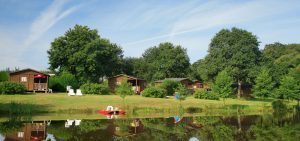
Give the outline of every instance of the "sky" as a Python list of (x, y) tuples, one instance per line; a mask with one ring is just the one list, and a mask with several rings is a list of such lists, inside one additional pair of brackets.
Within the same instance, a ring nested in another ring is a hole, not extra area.
[(192, 63), (205, 57), (211, 40), (219, 30), (226, 28), (229, 29), (233, 27), (241, 28), (253, 33), (258, 39), (261, 42), (259, 48), (263, 49), (266, 44), (277, 42), (287, 44), (300, 42), (300, 0), (252, 0), (248, 1), (240, 0), (222, 0), (218, 1), (210, 0), (118, 0), (14, 0), (0, 0), (0, 69), (11, 68), (30, 68), (38, 70), (45, 70), (49, 67), (47, 50), (50, 49), (52, 41), (59, 36), (63, 36), (66, 31), (78, 24), (87, 26), (93, 29), (97, 29), (101, 38), (106, 38), (122, 47), (124, 56), (127, 57), (140, 57), (146, 49), (158, 45), (163, 42), (171, 42), (176, 45), (180, 45), (186, 49)]

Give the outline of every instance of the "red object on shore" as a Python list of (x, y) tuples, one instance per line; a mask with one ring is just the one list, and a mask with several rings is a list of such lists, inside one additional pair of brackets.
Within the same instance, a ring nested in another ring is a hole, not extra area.
[(113, 111), (109, 110), (98, 110), (97, 113), (104, 115), (125, 115), (126, 112), (123, 110), (111, 110)]

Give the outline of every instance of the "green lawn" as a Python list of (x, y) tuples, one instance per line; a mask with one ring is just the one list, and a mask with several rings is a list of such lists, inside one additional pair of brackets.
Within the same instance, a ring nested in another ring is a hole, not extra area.
[[(77, 117), (99, 118), (95, 111), (101, 109), (105, 109), (107, 105), (117, 106), (127, 110), (127, 116), (135, 117), (166, 117), (174, 115), (179, 115), (181, 114), (185, 116), (198, 115), (210, 115), (217, 116), (242, 114), (247, 115), (271, 113), (272, 109), (271, 104), (272, 100), (266, 100), (262, 101), (256, 100), (247, 100), (227, 99), (224, 106), (223, 100), (208, 100), (196, 99), (192, 97), (189, 97), (180, 104), (185, 108), (183, 114), (180, 107), (179, 109), (180, 102), (171, 98), (147, 98), (137, 95), (125, 97), (125, 107), (121, 98), (116, 95), (95, 95), (73, 96), (68, 96), (64, 93), (47, 94), (39, 93), (41, 94), (17, 95), (0, 95), (0, 114), (7, 116), (10, 111), (11, 103), (13, 102), (18, 104), (16, 111), (29, 110), (34, 109), (31, 113), (35, 114), (39, 113), (38, 115), (42, 119), (51, 119), (56, 118), (60, 119), (69, 118), (70, 116)], [(287, 102), (290, 105), (295, 105), (296, 102)], [(32, 107), (26, 109), (27, 106)]]
[[(0, 104), (6, 104), (12, 102), (27, 104), (32, 104), (38, 106), (44, 107), (50, 112), (67, 110), (72, 109), (82, 110), (87, 109), (102, 109), (109, 105), (123, 107), (123, 101), (119, 96), (115, 95), (96, 95), (74, 96), (67, 96), (67, 94), (61, 93), (57, 94), (42, 94), (20, 95), (0, 95)], [(126, 105), (130, 107), (143, 108), (156, 108), (160, 109), (162, 108), (166, 109), (171, 108), (175, 108), (179, 106), (180, 102), (171, 98), (164, 98), (166, 99), (158, 98), (147, 98), (137, 95), (132, 96), (126, 96), (125, 101)], [(224, 104), (222, 100), (208, 100), (196, 99), (192, 97), (188, 97), (187, 99), (181, 102), (181, 105), (186, 108), (191, 107), (198, 107), (204, 109), (215, 109), (224, 108)], [(271, 101), (265, 100), (265, 101), (228, 99), (225, 101), (225, 105), (231, 107), (245, 106), (253, 109), (260, 110), (267, 106), (271, 106)]]

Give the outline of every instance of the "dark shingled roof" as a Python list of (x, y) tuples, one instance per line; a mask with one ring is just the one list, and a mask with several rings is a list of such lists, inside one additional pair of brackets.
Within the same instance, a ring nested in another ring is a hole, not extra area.
[[(165, 78), (164, 80), (157, 80), (157, 81), (155, 81), (156, 83), (160, 83), (166, 80), (173, 80), (173, 81), (179, 81), (180, 82), (180, 81), (186, 80), (186, 79), (189, 80), (188, 78)], [(190, 81), (192, 81), (190, 80)]]

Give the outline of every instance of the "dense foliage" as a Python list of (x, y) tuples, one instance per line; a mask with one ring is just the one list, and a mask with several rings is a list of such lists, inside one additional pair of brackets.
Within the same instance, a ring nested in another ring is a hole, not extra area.
[(205, 91), (207, 90), (199, 89), (201, 90), (196, 90), (194, 93), (194, 98), (201, 99), (218, 100), (219, 100), (219, 96), (217, 94), (210, 91)]
[(109, 94), (109, 90), (107, 82), (104, 82), (100, 84), (96, 83), (87, 83), (80, 86), (80, 88), (83, 94), (94, 94), (105, 95)]
[(161, 88), (152, 86), (153, 87), (148, 87), (142, 92), (142, 96), (147, 97), (159, 98), (163, 98), (165, 97), (167, 93), (166, 90), (165, 90)]
[(230, 97), (233, 93), (233, 86), (232, 88), (233, 80), (231, 76), (230, 77), (226, 70), (224, 70), (220, 72), (216, 77), (216, 79), (212, 87), (212, 91), (213, 93), (219, 95), (217, 96), (224, 99)]
[(274, 91), (273, 92), (274, 86), (275, 83), (274, 83), (272, 78), (270, 74), (269, 75), (269, 71), (266, 67), (262, 68), (260, 73), (257, 76), (255, 80), (255, 85), (253, 89), (253, 92), (254, 96), (263, 98), (270, 97)]
[(179, 84), (175, 91), (177, 92), (178, 95), (179, 93), (179, 99), (180, 101), (185, 100), (189, 93), (190, 94), (189, 90), (184, 86), (185, 85)]
[(49, 88), (50, 88), (55, 92), (64, 92), (66, 91), (66, 87), (69, 86), (70, 86), (74, 89), (80, 88), (79, 87), (79, 83), (77, 79), (76, 80), (75, 76), (67, 72), (62, 72), (61, 74), (57, 76), (53, 76), (49, 78)]
[(49, 51), (48, 50), (50, 69), (53, 70), (58, 70), (60, 74), (63, 71), (67, 71), (74, 75), (82, 83), (89, 81), (90, 82), (98, 82), (99, 78), (105, 76), (111, 76), (117, 73), (122, 55), (122, 51), (120, 47), (106, 39), (101, 38), (98, 34), (97, 30), (92, 30), (86, 26), (76, 25), (73, 29), (69, 29), (64, 35), (57, 38), (51, 43), (51, 47)]
[(6, 81), (7, 82), (0, 82), (0, 94), (24, 94), (26, 92), (26, 88), (23, 84), (14, 82), (10, 82)]
[(172, 96), (173, 95), (175, 91), (181, 83), (179, 81), (171, 80), (165, 80), (158, 86), (161, 88), (165, 90), (166, 90), (166, 92), (168, 96)]
[(7, 81), (9, 80), (9, 73), (6, 71), (0, 71), (0, 82)]

